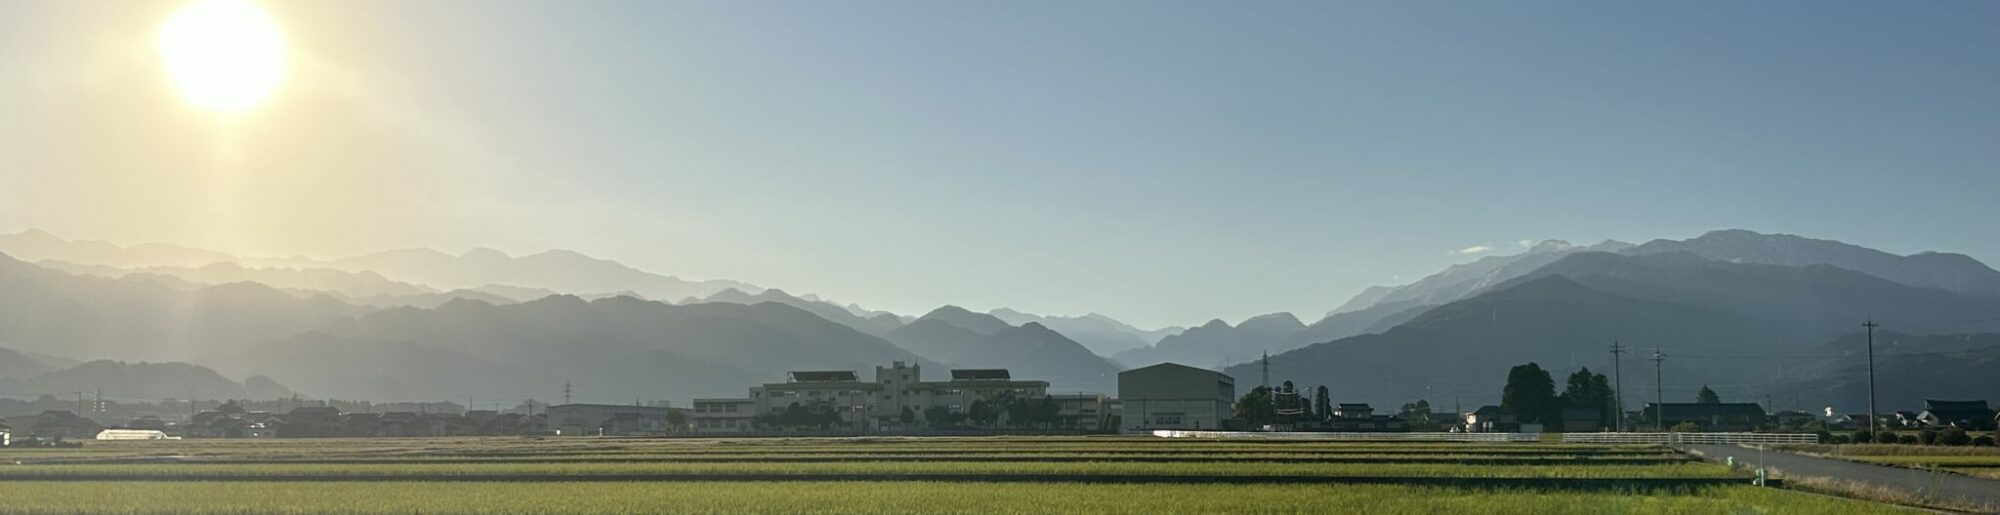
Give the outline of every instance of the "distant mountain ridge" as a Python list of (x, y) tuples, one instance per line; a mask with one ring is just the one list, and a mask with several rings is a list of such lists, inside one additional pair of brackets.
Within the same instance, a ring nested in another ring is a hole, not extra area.
[[(642, 271), (622, 264), (566, 250), (554, 250), (516, 257), (492, 249), (478, 248), (456, 255), (429, 249), (401, 249), (328, 260), (301, 257), (257, 258), (166, 244), (154, 243), (124, 246), (102, 241), (67, 240), (43, 231), (30, 229), (16, 234), (0, 235), (0, 251), (21, 260), (36, 261), (53, 260), (77, 265), (114, 267), (134, 270), (158, 267), (173, 269), (199, 269), (224, 262), (248, 269), (289, 269), (297, 273), (316, 269), (375, 274), (392, 281), (417, 284), (442, 291), (475, 289), (498, 284), (576, 294), (631, 291), (649, 298), (670, 299), (705, 297), (729, 288), (755, 293), (764, 289), (742, 282), (722, 280), (694, 281)], [(348, 297), (369, 297), (373, 293), (345, 292)]]
[(1115, 393), (1118, 366), (1063, 335), (1034, 321), (1017, 328), (990, 314), (972, 312), (956, 306), (943, 306), (889, 333), (885, 338), (901, 347), (937, 361), (964, 368), (1007, 368), (1016, 378), (1048, 380), (1056, 390)]
[(1024, 325), (1028, 323), (1038, 323), (1065, 335), (1099, 355), (1108, 357), (1122, 351), (1153, 345), (1163, 338), (1186, 330), (1180, 327), (1167, 327), (1154, 330), (1142, 330), (1108, 316), (1092, 312), (1081, 316), (1050, 316), (1030, 314), (1006, 308), (998, 308), (988, 313), (1012, 325)]

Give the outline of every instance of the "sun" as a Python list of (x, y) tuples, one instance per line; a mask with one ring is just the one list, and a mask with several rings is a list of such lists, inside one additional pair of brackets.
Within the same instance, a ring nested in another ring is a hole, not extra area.
[(280, 81), (286, 65), (284, 44), (277, 26), (258, 6), (242, 0), (202, 0), (179, 9), (160, 29), (158, 45), (168, 73), (186, 98), (193, 104), (213, 110), (235, 112), (253, 107), (270, 95)]

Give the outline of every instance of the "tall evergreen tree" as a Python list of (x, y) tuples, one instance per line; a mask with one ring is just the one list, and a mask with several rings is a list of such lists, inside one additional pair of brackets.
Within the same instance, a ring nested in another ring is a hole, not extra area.
[(1699, 392), (1696, 402), (1700, 404), (1720, 404), (1721, 401), (1718, 395), (1705, 384)]
[(1322, 385), (1317, 387), (1314, 407), (1314, 411), (1316, 418), (1323, 421), (1332, 419), (1332, 404), (1328, 387)]
[(1510, 371), (1503, 392), (1501, 407), (1515, 414), (1524, 423), (1556, 424), (1560, 422), (1560, 402), (1555, 393), (1553, 381), (1549, 373), (1536, 363), (1530, 363), (1514, 367)]
[(1590, 408), (1598, 412), (1599, 428), (1605, 427), (1614, 421), (1615, 411), (1612, 406), (1613, 393), (1604, 375), (1592, 372), (1585, 366), (1568, 377), (1565, 391), (1561, 397), (1561, 403), (1564, 408)]

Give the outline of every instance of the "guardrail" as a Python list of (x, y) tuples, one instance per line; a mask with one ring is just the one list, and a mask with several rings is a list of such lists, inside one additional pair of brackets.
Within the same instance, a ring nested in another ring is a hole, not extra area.
[(1538, 442), (1541, 436), (1536, 433), (1466, 433), (1432, 432), (1267, 432), (1155, 430), (1153, 436), (1164, 438), (1264, 439), (1347, 441), (1435, 441), (1458, 442)]
[(1809, 444), (1819, 443), (1817, 435), (1801, 433), (1566, 433), (1561, 436), (1564, 443), (1629, 444)]

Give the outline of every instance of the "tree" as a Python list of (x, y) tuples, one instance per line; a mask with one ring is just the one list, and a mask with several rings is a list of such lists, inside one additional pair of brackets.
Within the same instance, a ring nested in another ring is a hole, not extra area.
[(672, 432), (678, 432), (683, 429), (687, 422), (687, 417), (685, 413), (677, 410), (669, 410), (666, 416), (666, 420)]
[(1427, 400), (1420, 400), (1413, 403), (1403, 404), (1399, 412), (1399, 417), (1405, 420), (1412, 431), (1434, 431), (1438, 429), (1437, 425), (1431, 421), (1431, 407)]
[(1314, 416), (1319, 420), (1323, 421), (1331, 419), (1333, 410), (1329, 390), (1325, 385), (1317, 386), (1314, 409)]
[(916, 418), (916, 412), (909, 406), (902, 406), (900, 412), (900, 420), (903, 425), (909, 425), (915, 422)]
[(1028, 411), (1028, 419), (1031, 423), (1040, 425), (1042, 427), (1053, 427), (1058, 421), (1061, 410), (1060, 404), (1051, 397), (1046, 395), (1042, 398), (1033, 402)]
[(1720, 404), (1721, 401), (1718, 395), (1705, 384), (1699, 392), (1696, 403), (1701, 404)]
[(1276, 419), (1270, 389), (1264, 386), (1253, 387), (1248, 393), (1240, 397), (1234, 407), (1233, 416), (1244, 420), (1254, 426), (1259, 426), (1271, 423)]
[(1560, 399), (1560, 404), (1567, 408), (1594, 408), (1598, 415), (1598, 428), (1606, 427), (1615, 421), (1618, 414), (1614, 402), (1614, 396), (1607, 377), (1602, 374), (1593, 373), (1585, 366), (1569, 376), (1567, 380), (1566, 388)]
[(935, 429), (946, 429), (954, 427), (963, 419), (962, 415), (952, 412), (949, 408), (942, 406), (933, 406), (924, 410), (924, 419)]
[(968, 418), (976, 425), (982, 427), (987, 427), (997, 420), (999, 412), (992, 404), (983, 399), (978, 399), (971, 404), (968, 410)]
[(1502, 408), (1517, 415), (1523, 423), (1539, 423), (1548, 424), (1560, 422), (1560, 406), (1550, 374), (1536, 363), (1530, 363), (1514, 367), (1510, 370), (1507, 381), (1503, 389)]

